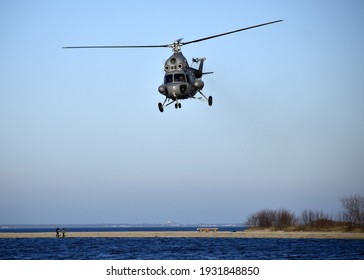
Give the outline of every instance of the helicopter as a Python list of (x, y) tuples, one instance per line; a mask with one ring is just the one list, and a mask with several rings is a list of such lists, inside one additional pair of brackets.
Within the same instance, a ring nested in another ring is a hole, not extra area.
[[(194, 68), (190, 66), (181, 51), (182, 46), (207, 40), (255, 28), (280, 22), (284, 20), (277, 20), (239, 29), (232, 31), (206, 37), (186, 42), (182, 42), (182, 38), (174, 41), (172, 44), (152, 45), (137, 45), (91, 46), (78, 46), (62, 47), (68, 49), (102, 48), (172, 48), (173, 54), (165, 61), (164, 68), (165, 73), (163, 84), (158, 87), (158, 92), (166, 97), (163, 103), (159, 102), (158, 107), (160, 112), (164, 112), (164, 108), (174, 103), (176, 109), (181, 108), (181, 100), (193, 98), (207, 101), (208, 105), (212, 107), (213, 101), (212, 96), (206, 97), (203, 93), (204, 83), (201, 79), (203, 75), (211, 74), (214, 72), (203, 72), (204, 62), (207, 58), (193, 58), (191, 63), (198, 63), (198, 68)], [(196, 97), (197, 92), (202, 96)]]

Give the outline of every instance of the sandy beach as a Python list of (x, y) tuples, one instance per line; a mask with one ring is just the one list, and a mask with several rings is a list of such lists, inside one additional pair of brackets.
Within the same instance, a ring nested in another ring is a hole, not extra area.
[[(273, 231), (258, 230), (256, 231), (247, 231), (227, 232), (219, 231), (215, 232), (181, 231), (159, 231), (117, 232), (66, 232), (66, 238), (145, 238), (299, 238), (338, 239), (364, 239), (364, 233), (352, 232), (295, 232)], [(55, 238), (55, 233), (51, 232), (38, 232), (34, 233), (0, 233), (0, 238)]]

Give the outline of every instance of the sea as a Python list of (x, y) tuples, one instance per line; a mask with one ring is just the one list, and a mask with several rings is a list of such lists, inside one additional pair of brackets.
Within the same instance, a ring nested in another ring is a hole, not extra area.
[[(0, 260), (7, 260), (364, 260), (364, 240), (340, 239), (295, 239), (245, 238), (113, 238), (67, 238), (0, 238)], [(66, 227), (66, 232), (95, 231), (195, 231), (197, 227), (183, 226), (108, 226), (72, 226)], [(55, 226), (0, 226), (0, 232), (55, 232)], [(243, 227), (229, 226), (219, 226), (219, 231), (242, 231)]]

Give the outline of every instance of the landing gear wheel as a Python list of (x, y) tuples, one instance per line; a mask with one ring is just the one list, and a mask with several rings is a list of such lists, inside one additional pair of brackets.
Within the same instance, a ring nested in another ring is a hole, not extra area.
[(209, 96), (208, 99), (208, 105), (211, 106), (212, 106), (213, 102), (213, 100), (212, 96)]
[(178, 103), (175, 104), (175, 109), (178, 109)]
[(158, 103), (158, 107), (160, 112), (163, 112), (164, 110), (162, 103)]
[(181, 103), (178, 103), (178, 107), (181, 108)]

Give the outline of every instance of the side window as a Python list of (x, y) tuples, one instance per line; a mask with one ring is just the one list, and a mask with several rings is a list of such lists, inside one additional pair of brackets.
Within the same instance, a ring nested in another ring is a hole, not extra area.
[(191, 83), (191, 79), (190, 75), (186, 75), (187, 81), (187, 83)]

